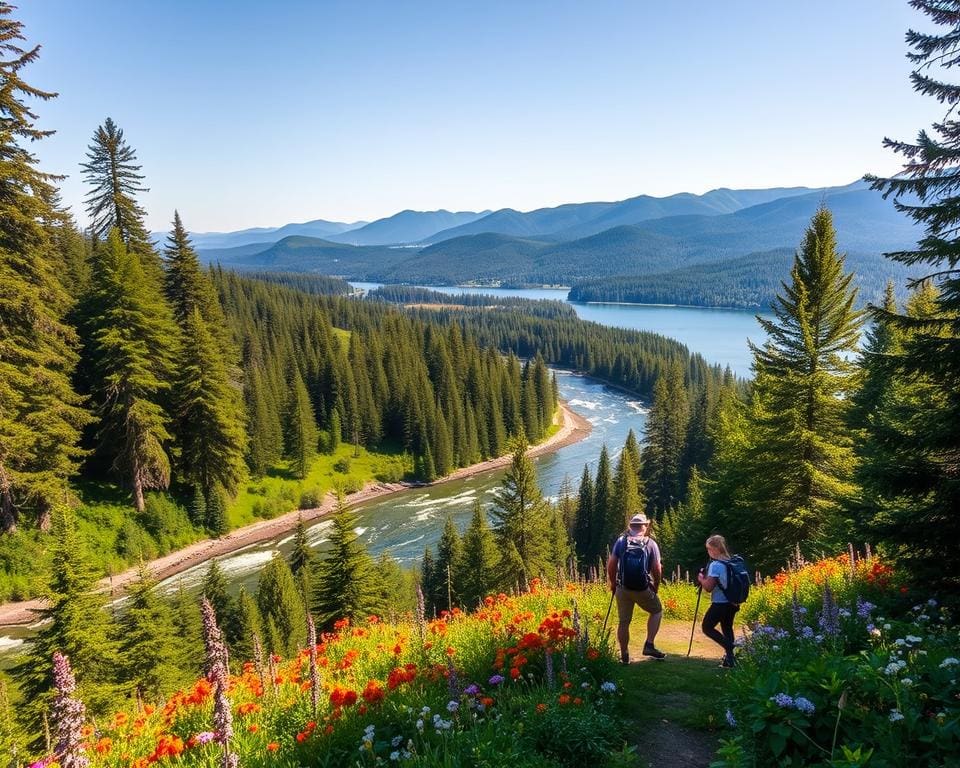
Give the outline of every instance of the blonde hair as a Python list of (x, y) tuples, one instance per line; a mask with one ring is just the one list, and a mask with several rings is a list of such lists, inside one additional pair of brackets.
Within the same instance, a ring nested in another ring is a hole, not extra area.
[(717, 534), (709, 536), (705, 543), (706, 546), (714, 548), (722, 555), (723, 559), (729, 559), (731, 558), (725, 538), (722, 535)]

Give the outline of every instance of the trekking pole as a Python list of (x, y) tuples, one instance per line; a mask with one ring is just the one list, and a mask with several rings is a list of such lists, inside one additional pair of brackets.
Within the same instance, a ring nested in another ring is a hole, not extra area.
[(691, 629), (690, 640), (688, 646), (687, 657), (689, 657), (691, 652), (693, 639), (696, 626), (697, 617), (702, 591), (702, 585), (698, 585), (697, 598), (695, 608), (695, 612)]
[(605, 637), (605, 633), (608, 620), (611, 612), (612, 606), (615, 590), (611, 590), (610, 602), (606, 614), (601, 632), (601, 637)]

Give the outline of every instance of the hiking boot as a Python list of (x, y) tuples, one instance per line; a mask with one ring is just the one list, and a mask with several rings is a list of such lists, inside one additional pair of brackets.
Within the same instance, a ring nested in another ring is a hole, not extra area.
[(719, 666), (724, 669), (731, 669), (736, 666), (734, 658), (731, 656), (727, 656), (729, 657), (724, 657)]
[(656, 659), (661, 660), (665, 658), (666, 654), (656, 648), (650, 643), (644, 643), (642, 654)]
[(629, 665), (630, 661), (629, 656), (621, 656), (620, 659), (619, 663), (622, 665)]

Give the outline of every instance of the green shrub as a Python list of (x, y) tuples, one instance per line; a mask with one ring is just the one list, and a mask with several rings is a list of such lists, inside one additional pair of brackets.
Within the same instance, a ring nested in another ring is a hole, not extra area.
[(317, 487), (305, 491), (301, 494), (298, 508), (302, 510), (318, 508), (323, 501), (323, 493), (321, 489)]
[(349, 473), (351, 466), (351, 461), (349, 457), (343, 457), (334, 462), (333, 467), (334, 471), (344, 474)]

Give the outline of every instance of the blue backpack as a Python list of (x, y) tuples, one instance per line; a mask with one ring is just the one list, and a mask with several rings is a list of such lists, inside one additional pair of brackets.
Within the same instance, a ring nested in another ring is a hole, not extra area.
[(726, 567), (727, 583), (726, 589), (718, 584), (721, 592), (729, 603), (738, 606), (745, 602), (749, 594), (751, 577), (746, 563), (741, 555), (735, 555), (728, 560), (719, 560)]
[(647, 537), (633, 537), (623, 533), (624, 551), (619, 560), (618, 575), (618, 583), (625, 589), (640, 591), (646, 590), (649, 585), (649, 558), (647, 544), (649, 540)]

